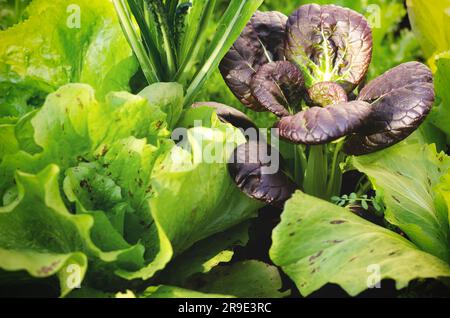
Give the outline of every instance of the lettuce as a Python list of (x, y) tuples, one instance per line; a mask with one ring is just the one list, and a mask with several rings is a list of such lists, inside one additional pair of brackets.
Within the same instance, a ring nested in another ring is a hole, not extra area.
[[(182, 99), (179, 84), (157, 84), (147, 90), (155, 92), (156, 86), (164, 90), (148, 98), (124, 92), (110, 93), (103, 99), (97, 99), (94, 89), (87, 84), (67, 84), (48, 96), (42, 108), (23, 117), (15, 124), (0, 125), (0, 134), (7, 136), (8, 143), (0, 148), (0, 255), (0, 268), (7, 270), (24, 270), (34, 277), (46, 277), (56, 274), (60, 277), (62, 295), (69, 293), (75, 287), (73, 269), (78, 265), (77, 278), (83, 285), (108, 290), (109, 284), (126, 285), (129, 280), (151, 278), (170, 261), (203, 239), (222, 232), (255, 216), (261, 204), (249, 198), (235, 186), (227, 171), (228, 151), (216, 153), (220, 160), (211, 163), (196, 160), (196, 154), (206, 149), (232, 149), (246, 141), (240, 130), (220, 121), (212, 109), (204, 112), (209, 118), (210, 127), (194, 127), (187, 130), (186, 138), (181, 145), (169, 140), (168, 115), (161, 110), (176, 109)], [(208, 266), (215, 267), (213, 260)], [(228, 248), (224, 242), (223, 251)]]
[(24, 14), (26, 20), (0, 32), (0, 116), (14, 116), (19, 117), (34, 108), (41, 106), (47, 94), (54, 91), (64, 84), (75, 82), (87, 83), (95, 88), (97, 97), (101, 99), (110, 91), (128, 90), (128, 81), (137, 69), (137, 63), (122, 32), (111, 1), (105, 0), (96, 1), (74, 0), (69, 3), (63, 0), (48, 1), (44, 0), (34, 0), (26, 9)]
[(68, 266), (77, 266), (80, 280), (84, 277), (87, 267), (87, 258), (85, 254), (77, 251), (88, 250), (89, 242), (85, 241), (83, 236), (87, 236), (92, 223), (91, 219), (86, 216), (79, 216), (71, 215), (65, 207), (59, 194), (57, 182), (58, 170), (57, 166), (50, 166), (37, 175), (31, 175), (19, 172), (17, 173), (16, 180), (18, 187), (18, 198), (8, 205), (0, 208), (0, 268), (11, 271), (26, 270), (34, 277), (44, 277), (56, 274), (60, 277), (62, 296), (71, 290), (64, 281)]
[(277, 268), (259, 261), (251, 260), (237, 262), (228, 266), (217, 266), (208, 273), (199, 275), (193, 278), (187, 285), (190, 289), (200, 291), (207, 294), (214, 293), (219, 293), (236, 296), (242, 298), (280, 298), (288, 296), (290, 292), (280, 292), (282, 284)]
[(104, 292), (90, 288), (86, 288), (74, 291), (68, 296), (71, 298), (90, 298), (94, 297), (109, 298), (151, 298), (232, 298), (236, 297), (243, 298), (281, 298), (289, 295), (289, 292), (280, 292), (281, 284), (281, 279), (276, 267), (264, 263), (259, 261), (250, 260), (233, 263), (235, 264), (225, 266), (223, 265), (215, 267), (210, 273), (196, 276), (195, 279), (180, 287), (168, 284), (156, 284), (146, 288), (143, 292), (136, 292), (129, 290), (115, 294), (111, 292)]
[(249, 221), (225, 231), (198, 242), (189, 249), (175, 258), (164, 270), (161, 274), (161, 280), (166, 284), (176, 286), (185, 286), (187, 282), (193, 275), (210, 273), (209, 272), (220, 263), (224, 264), (231, 261), (235, 253), (234, 249), (238, 246), (245, 246), (249, 240)]

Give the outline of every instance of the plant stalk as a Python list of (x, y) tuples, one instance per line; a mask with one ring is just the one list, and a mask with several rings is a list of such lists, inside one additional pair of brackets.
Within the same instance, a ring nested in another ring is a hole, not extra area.
[(302, 186), (304, 181), (305, 176), (305, 172), (307, 168), (308, 164), (304, 149), (302, 145), (293, 145), (294, 154), (295, 166), (294, 171), (295, 169), (294, 177), (297, 184), (297, 185)]
[(156, 70), (153, 66), (147, 54), (147, 53), (138, 33), (134, 27), (130, 16), (127, 9), (126, 5), (123, 0), (113, 0), (114, 5), (120, 21), (124, 34), (133, 50), (141, 66), (143, 72), (146, 79), (149, 84), (161, 81)]
[(238, 36), (241, 31), (254, 12), (261, 4), (263, 0), (231, 0), (231, 1), (219, 24), (217, 33), (212, 41), (210, 50), (207, 54), (207, 58), (187, 89), (185, 99), (185, 107), (189, 106), (213, 70), (216, 68), (219, 63), (221, 58), (225, 55), (228, 49), (232, 46), (235, 34)]
[(166, 77), (167, 80), (170, 80), (176, 73), (177, 68), (175, 55), (174, 50), (173, 38), (172, 38), (169, 26), (169, 22), (162, 3), (161, 0), (153, 1), (150, 3), (153, 7), (155, 13), (162, 37), (162, 41), (165, 54), (166, 58), (167, 68), (168, 73)]
[(357, 191), (357, 195), (360, 196), (361, 196), (367, 193), (372, 187), (372, 182), (371, 184), (370, 180), (366, 180), (364, 183), (359, 185), (359, 189)]
[(211, 18), (213, 14), (216, 2), (215, 0), (207, 0), (206, 7), (203, 13), (201, 18), (199, 31), (196, 36), (194, 42), (190, 48), (187, 56), (182, 63), (175, 77), (176, 82), (184, 83), (188, 78), (194, 65), (198, 62), (201, 50), (205, 43), (207, 38), (207, 33), (206, 31), (208, 23)]
[(311, 146), (309, 153), (307, 167), (305, 174), (305, 179), (303, 185), (305, 193), (324, 199), (328, 199), (326, 191), (327, 185), (327, 175), (328, 171), (327, 166), (327, 160), (326, 145), (320, 145), (318, 146)]
[(139, 27), (142, 39), (144, 43), (147, 50), (149, 59), (155, 72), (159, 78), (162, 78), (161, 74), (162, 74), (160, 55), (158, 50), (157, 45), (153, 40), (151, 35), (149, 31), (151, 27), (150, 22), (146, 16), (149, 10), (146, 10), (146, 4), (143, 2), (139, 3), (135, 0), (128, 0), (129, 9), (130, 9)]
[(336, 144), (333, 154), (331, 169), (327, 186), (327, 197), (330, 198), (335, 195), (339, 195), (341, 193), (337, 193), (335, 192), (340, 192), (340, 189), (336, 189), (336, 181), (338, 181), (342, 179), (342, 173), (340, 170), (339, 166), (341, 162), (339, 159), (343, 145), (343, 141), (341, 141)]

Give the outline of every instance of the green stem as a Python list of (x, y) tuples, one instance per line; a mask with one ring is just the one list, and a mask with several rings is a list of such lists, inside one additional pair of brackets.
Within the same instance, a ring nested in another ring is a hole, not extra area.
[(226, 11), (225, 12), (220, 21), (215, 35), (210, 45), (211, 49), (207, 50), (207, 57), (202, 66), (197, 72), (186, 91), (185, 102), (185, 107), (189, 107), (200, 89), (212, 72), (218, 65), (220, 61), (229, 49), (255, 11), (261, 4), (263, 0), (253, 0), (249, 1), (235, 0), (231, 0)]
[(168, 15), (170, 26), (172, 27), (176, 26), (174, 24), (176, 16), (176, 11), (179, 4), (179, 1), (177, 0), (170, 0), (166, 3)]
[(367, 193), (372, 187), (372, 182), (371, 184), (370, 180), (365, 180), (367, 181), (362, 184), (361, 183), (357, 192), (357, 195), (358, 197), (363, 195)]
[(293, 148), (294, 156), (294, 180), (297, 184), (298, 185), (303, 183), (301, 183), (301, 179), (300, 172), (301, 168), (299, 160), (297, 153), (296, 145), (293, 145), (292, 150)]
[(153, 6), (154, 10), (161, 33), (162, 37), (163, 46), (166, 57), (168, 76), (166, 76), (167, 80), (171, 80), (176, 73), (176, 61), (174, 51), (174, 44), (169, 27), (169, 23), (163, 6), (161, 0), (155, 2), (151, 2)]
[(335, 184), (337, 180), (335, 179), (340, 179), (341, 173), (340, 168), (339, 170), (340, 160), (338, 160), (338, 159), (343, 146), (343, 141), (341, 141), (336, 144), (333, 154), (330, 177), (329, 178), (327, 188), (327, 197), (330, 198), (334, 195), (339, 195), (339, 193), (333, 193), (337, 191), (335, 188), (336, 188)]
[(148, 53), (148, 57), (153, 69), (160, 78), (163, 73), (161, 67), (162, 64), (160, 59), (160, 55), (156, 44), (153, 40), (150, 31), (151, 26), (149, 21), (146, 16), (146, 12), (148, 14), (149, 10), (147, 10), (145, 3), (134, 0), (128, 0), (128, 6), (136, 21), (139, 27), (141, 35), (141, 38), (146, 48)]
[(160, 80), (157, 73), (150, 60), (148, 56), (144, 46), (137, 32), (134, 27), (127, 9), (125, 4), (123, 0), (113, 0), (114, 5), (120, 21), (124, 34), (133, 50), (141, 66), (143, 72), (149, 84), (152, 83), (159, 82)]
[(15, 0), (15, 18), (17, 19), (15, 19), (17, 23), (20, 22), (21, 14), (21, 1), (23, 0)]
[(303, 185), (304, 191), (308, 194), (324, 199), (327, 199), (326, 189), (327, 185), (327, 172), (326, 165), (327, 161), (326, 150), (326, 145), (322, 146), (311, 146), (309, 153), (308, 161), (306, 170), (305, 175), (305, 179)]
[(188, 78), (191, 74), (192, 69), (196, 63), (200, 60), (200, 56), (201, 50), (205, 45), (207, 38), (207, 26), (213, 15), (216, 2), (215, 0), (208, 0), (205, 4), (205, 9), (201, 18), (199, 31), (196, 36), (194, 42), (190, 48), (188, 53), (186, 57), (182, 63), (175, 77), (175, 81), (182, 83), (188, 80)]
[(295, 179), (296, 183), (300, 186), (302, 186), (305, 177), (305, 173), (308, 164), (304, 149), (302, 145), (293, 145), (295, 164)]

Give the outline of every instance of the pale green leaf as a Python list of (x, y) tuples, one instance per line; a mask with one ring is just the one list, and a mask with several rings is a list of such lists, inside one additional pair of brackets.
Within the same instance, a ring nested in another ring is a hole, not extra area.
[(450, 261), (449, 244), (449, 226), (446, 206), (436, 202), (436, 193), (434, 189), (439, 183), (442, 176), (446, 173), (450, 166), (450, 158), (443, 153), (437, 153), (434, 145), (429, 146), (407, 141), (380, 152), (364, 156), (351, 158), (350, 163), (358, 170), (366, 174), (373, 184), (378, 195), (382, 197), (386, 207), (385, 215), (389, 222), (397, 226), (408, 235), (413, 242), (422, 249), (446, 261)]
[(377, 284), (383, 279), (395, 279), (397, 290), (408, 286), (409, 281), (420, 278), (437, 278), (450, 277), (450, 265), (436, 257), (421, 250), (412, 243), (396, 233), (375, 225), (357, 216), (348, 210), (319, 199), (297, 192), (292, 199), (287, 202), (280, 225), (274, 230), (272, 238), (273, 242), (270, 252), (271, 259), (295, 282), (303, 296), (307, 296), (327, 284), (338, 284), (348, 293), (353, 296)]

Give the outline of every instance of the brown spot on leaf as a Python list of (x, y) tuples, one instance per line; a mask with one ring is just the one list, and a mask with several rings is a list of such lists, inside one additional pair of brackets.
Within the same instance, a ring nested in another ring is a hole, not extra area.
[(335, 221), (331, 221), (330, 224), (337, 225), (342, 224), (347, 222), (344, 220), (333, 220)]
[(78, 156), (77, 159), (78, 162), (82, 162), (87, 163), (90, 162), (82, 156)]
[(84, 106), (80, 98), (78, 96), (77, 99), (78, 105), (82, 110)]
[(323, 252), (323, 250), (320, 251), (316, 253), (317, 254), (311, 256), (309, 259), (310, 263), (311, 263), (321, 256)]
[(84, 179), (82, 180), (81, 180), (79, 185), (80, 185), (81, 188), (86, 189), (90, 194), (92, 191), (92, 187), (88, 181)]
[(332, 244), (336, 244), (344, 242), (342, 241), (344, 240), (339, 240), (335, 239), (337, 240), (327, 240), (323, 242), (325, 243)]
[(42, 267), (38, 270), (38, 274), (42, 276), (46, 276), (50, 274), (50, 273), (54, 271), (57, 266), (62, 261), (58, 260), (53, 262), (48, 266), (44, 266)]
[(396, 202), (400, 204), (401, 202), (397, 197), (393, 196), (392, 197)]
[(106, 145), (102, 148), (101, 155), (103, 158), (107, 153), (109, 151), (107, 146)]
[(398, 249), (397, 251), (390, 252), (388, 255), (388, 256), (392, 256), (400, 254), (399, 253)]

